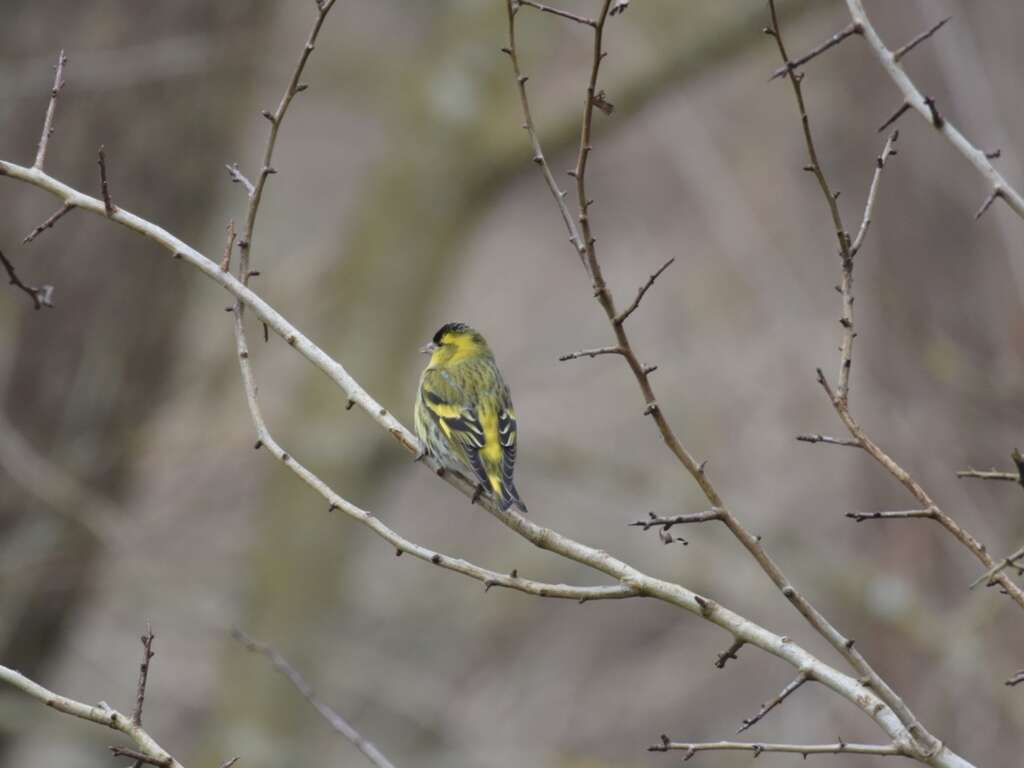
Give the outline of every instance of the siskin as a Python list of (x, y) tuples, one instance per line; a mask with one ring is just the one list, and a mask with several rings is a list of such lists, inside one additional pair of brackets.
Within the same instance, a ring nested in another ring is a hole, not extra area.
[(421, 376), (414, 411), (415, 430), (429, 452), (443, 467), (475, 478), (479, 484), (478, 493), (484, 490), (491, 492), (503, 511), (513, 504), (525, 513), (527, 509), (514, 486), (513, 475), (517, 442), (517, 425), (509, 390), (502, 377), (492, 352), (481, 334), (463, 323), (449, 323), (441, 327), (422, 351), (432, 356)]

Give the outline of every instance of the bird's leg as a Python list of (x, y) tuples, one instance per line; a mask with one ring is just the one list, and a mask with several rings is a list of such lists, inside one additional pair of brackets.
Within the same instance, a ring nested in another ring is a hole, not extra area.
[(471, 504), (476, 504), (477, 502), (483, 494), (485, 490), (484, 486), (478, 483), (474, 492), (471, 498)]

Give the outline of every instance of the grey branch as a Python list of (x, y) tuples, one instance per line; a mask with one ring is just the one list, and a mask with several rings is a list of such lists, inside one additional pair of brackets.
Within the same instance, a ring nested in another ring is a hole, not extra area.
[(772, 75), (771, 80), (781, 77), (805, 64), (855, 34), (860, 34), (861, 30), (858, 25), (851, 23), (841, 30), (803, 56), (791, 61), (776, 69)]
[(621, 325), (639, 306), (645, 294), (649, 290), (660, 275), (670, 266), (674, 263), (676, 257), (672, 257), (654, 272), (649, 277), (645, 283), (639, 287), (636, 297), (629, 306), (614, 318), (614, 324)]
[(54, 119), (58, 97), (64, 86), (63, 73), (67, 59), (61, 49), (56, 67), (54, 82), (52, 87), (42, 130), (33, 167), (41, 170), (44, 165), (49, 139), (54, 130)]
[(65, 203), (58, 210), (30, 232), (22, 241), (23, 245), (30, 243), (40, 234), (47, 229), (51, 228), (67, 213), (73, 209), (73, 205)]
[(837, 438), (820, 434), (802, 434), (795, 437), (797, 441), (812, 443), (818, 443), (859, 448), (863, 448), (857, 441)]
[(927, 508), (921, 509), (890, 511), (852, 512), (846, 513), (845, 516), (858, 522), (862, 522), (866, 520), (891, 519), (926, 518), (934, 519), (937, 511), (933, 508)]
[(692, 759), (697, 753), (705, 751), (750, 751), (756, 757), (763, 753), (788, 753), (806, 756), (814, 754), (857, 754), (887, 756), (907, 756), (897, 744), (881, 745), (851, 743), (841, 741), (831, 744), (802, 744), (756, 743), (722, 741), (701, 743), (681, 742), (673, 742), (664, 737), (662, 743), (648, 748), (649, 752), (665, 752), (671, 750), (685, 750), (684, 761)]
[(983, 574), (974, 581), (968, 588), (972, 590), (982, 583), (987, 581), (991, 583), (992, 577), (1009, 567), (1015, 566), (1017, 561), (1024, 558), (1024, 545), (1011, 554), (996, 563)]
[(262, 642), (255, 640), (240, 629), (234, 628), (231, 635), (248, 650), (266, 657), (276, 669), (285, 677), (328, 723), (332, 728), (355, 746), (376, 768), (395, 768), (389, 759), (371, 742), (364, 737), (342, 716), (335, 710), (317, 697), (312, 687), (298, 671), (274, 648)]
[(517, 5), (530, 7), (542, 12), (548, 13), (554, 15), (588, 26), (593, 27), (596, 23), (594, 19), (581, 16), (550, 6), (542, 4), (533, 0), (513, 0)]
[(903, 69), (894, 53), (888, 49), (869, 20), (861, 0), (845, 0), (853, 22), (862, 26), (864, 37), (876, 58), (903, 96), (905, 104), (914, 109), (937, 130), (983, 175), (994, 194), (1004, 200), (1019, 217), (1024, 218), (1024, 199), (993, 166), (985, 152), (968, 141), (948, 119), (939, 119), (933, 103), (922, 94)]
[(770, 700), (762, 704), (758, 712), (752, 718), (743, 720), (741, 725), (736, 732), (738, 734), (742, 733), (757, 723), (775, 708), (779, 706), (792, 694), (811, 678), (806, 674), (802, 672), (796, 679), (792, 681), (783, 688), (781, 692)]
[(53, 710), (105, 726), (122, 733), (132, 740), (139, 751), (151, 764), (163, 766), (167, 768), (184, 768), (139, 725), (129, 717), (104, 705), (93, 706), (62, 696), (47, 689), (14, 670), (0, 665), (0, 682), (4, 682), (20, 690)]

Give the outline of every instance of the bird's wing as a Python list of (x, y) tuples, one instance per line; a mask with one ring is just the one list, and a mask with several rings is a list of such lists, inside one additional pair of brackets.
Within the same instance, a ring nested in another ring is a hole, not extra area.
[(457, 452), (465, 457), (467, 466), (471, 467), (480, 481), (486, 485), (490, 485), (479, 454), (485, 446), (485, 438), (484, 429), (475, 408), (466, 402), (465, 393), (442, 371), (427, 371), (423, 378), (420, 394), (422, 405)]

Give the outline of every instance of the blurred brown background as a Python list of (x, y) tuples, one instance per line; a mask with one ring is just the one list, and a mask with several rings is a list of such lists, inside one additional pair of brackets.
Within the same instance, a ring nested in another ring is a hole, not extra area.
[[(69, 695), (131, 710), (145, 622), (158, 634), (144, 719), (157, 740), (189, 765), (216, 765), (237, 754), (245, 767), (365, 764), (263, 660), (243, 652), (227, 635), (234, 624), (275, 645), (398, 766), (600, 768), (674, 764), (679, 757), (645, 753), (661, 732), (693, 741), (725, 738), (791, 678), (791, 669), (750, 648), (721, 672), (711, 665), (729, 638), (693, 617), (649, 601), (565, 604), (492, 589), (394, 553), (359, 525), (325, 514), (324, 504), (268, 455), (254, 452), (223, 292), (146, 241), (77, 211), (24, 249), (20, 239), (57, 206), (41, 191), (0, 183), (0, 245), (30, 281), (56, 284), (56, 309), (37, 312), (13, 289), (0, 294), (0, 660)], [(610, 24), (604, 86), (618, 111), (598, 122), (590, 182), (604, 268), (621, 301), (668, 256), (678, 257), (633, 320), (634, 344), (653, 363), (661, 404), (737, 512), (823, 612), (845, 630), (937, 735), (979, 766), (1019, 764), (1024, 693), (1001, 682), (1024, 663), (1021, 613), (992, 591), (967, 592), (980, 566), (950, 539), (921, 521), (852, 524), (844, 511), (907, 508), (909, 496), (860, 453), (795, 442), (797, 432), (840, 432), (813, 370), (835, 371), (838, 338), (835, 242), (805, 161), (789, 84), (767, 79), (778, 63), (761, 3), (643, 0)], [(689, 547), (668, 547), (624, 524), (645, 514), (700, 511), (703, 502), (644, 418), (635, 384), (617, 359), (557, 363), (559, 353), (607, 343), (610, 333), (530, 157), (506, 57), (504, 2), (343, 1), (331, 16), (281, 138), (257, 233), (258, 290), (408, 423), (421, 358), (415, 351), (444, 320), (468, 320), (486, 333), (512, 386), (522, 430), (518, 483), (536, 520), (700, 591), (835, 660), (723, 529), (688, 529)], [(276, 104), (313, 17), (310, 3), (184, 1), (155, 4), (4, 1), (0, 38), (0, 158), (31, 163), (59, 48), (71, 59), (46, 168), (72, 185), (97, 190), (95, 148), (105, 143), (115, 202), (156, 221), (214, 257), (222, 251), (224, 225), (245, 206), (223, 163), (256, 169), (267, 129), (258, 112)], [(857, 270), (858, 324), (851, 403), (862, 424), (999, 557), (1024, 537), (1024, 496), (1017, 487), (956, 480), (958, 467), (1003, 465), (1020, 436), (1024, 365), (1024, 224), (998, 202), (979, 224), (972, 217), (987, 193), (980, 177), (915, 115), (908, 115)], [(432, 478), (279, 340), (254, 344), (254, 359), (270, 427), (289, 450), (349, 497), (418, 542), (496, 569), (591, 584), (593, 575), (534, 549)], [(955, 20), (906, 61), (922, 88), (983, 149), (1002, 148), (999, 166), (1020, 188), (1024, 160), (1023, 7), (1017, 0), (871, 2), (867, 8), (893, 47), (948, 13)], [(823, 158), (851, 226), (858, 218), (881, 139), (875, 130), (900, 100), (862, 42), (852, 39), (808, 68), (805, 88)], [(520, 37), (539, 126), (556, 171), (569, 167), (590, 42), (584, 29), (524, 11)], [(0, 765), (109, 765), (110, 733), (43, 710), (17, 693), (0, 689)], [(875, 727), (842, 701), (810, 686), (748, 734), (756, 740), (878, 740)], [(784, 3), (786, 41), (796, 55), (849, 22), (843, 3)], [(749, 755), (702, 755), (706, 765), (748, 765)], [(843, 758), (844, 765), (882, 766), (881, 759)]]

